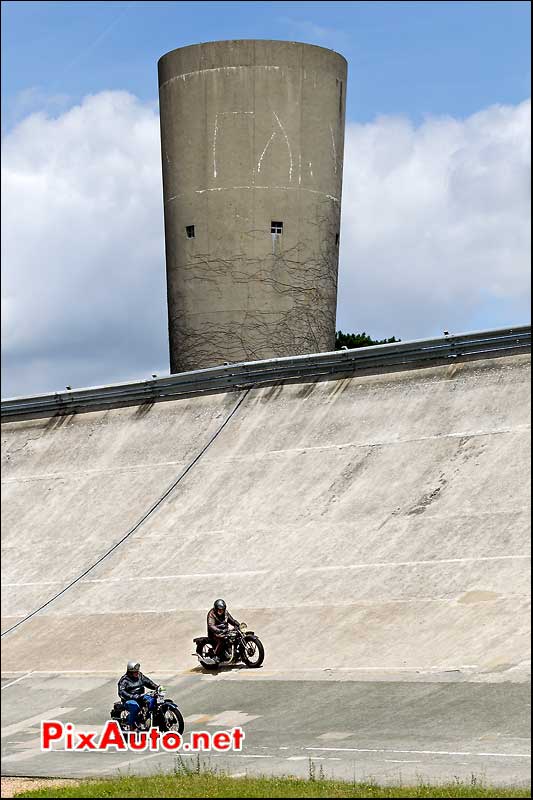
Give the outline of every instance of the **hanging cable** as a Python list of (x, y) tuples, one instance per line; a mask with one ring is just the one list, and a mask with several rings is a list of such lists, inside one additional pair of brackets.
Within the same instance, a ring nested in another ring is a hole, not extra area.
[(133, 527), (128, 530), (126, 534), (92, 564), (66, 586), (39, 607), (28, 614), (12, 626), (1, 633), (2, 637), (15, 629), (50, 605), (84, 577), (103, 561), (141, 527), (141, 526), (164, 501), (198, 461), (208, 449), (237, 411), (253, 387), (251, 385), (242, 395), (230, 413), (201, 450), (194, 458), (182, 471), (169, 487), (143, 515)]

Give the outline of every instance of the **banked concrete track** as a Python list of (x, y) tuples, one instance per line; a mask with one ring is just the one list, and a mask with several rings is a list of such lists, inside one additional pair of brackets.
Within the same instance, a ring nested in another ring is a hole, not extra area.
[[(3, 774), (95, 774), (121, 768), (143, 771), (173, 767), (172, 756), (39, 753), (38, 721), (54, 715), (91, 729), (104, 722), (115, 695), (115, 682), (129, 658), (141, 659), (143, 670), (168, 686), (188, 720), (188, 729), (243, 724), (247, 736), (243, 755), (210, 757), (233, 772), (307, 773), (309, 757), (329, 775), (386, 780), (483, 776), (497, 782), (527, 782), (530, 768), (530, 655), (529, 442), (530, 356), (520, 354), (325, 380), (309, 380), (63, 416), (8, 421), (2, 428), (2, 631), (13, 629), (2, 638)], [(206, 675), (197, 668), (191, 639), (204, 631), (207, 609), (218, 595), (263, 638), (267, 655), (262, 670), (226, 670)], [(93, 569), (87, 569), (134, 527), (135, 531)], [(190, 465), (188, 472), (138, 527), (138, 523)], [(32, 617), (23, 620), (85, 572), (84, 576)]]

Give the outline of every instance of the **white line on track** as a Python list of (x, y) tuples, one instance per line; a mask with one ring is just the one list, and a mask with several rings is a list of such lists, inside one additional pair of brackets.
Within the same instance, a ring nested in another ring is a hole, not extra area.
[(438, 440), (491, 436), (501, 434), (526, 433), (530, 431), (530, 424), (518, 425), (513, 428), (508, 427), (483, 431), (458, 431), (445, 434), (438, 434), (416, 437), (410, 437), (378, 441), (333, 443), (324, 445), (308, 446), (271, 450), (225, 459), (226, 462), (242, 460), (280, 454), (302, 453), (349, 448), (364, 448), (390, 446)]
[(360, 748), (336, 748), (314, 747), (306, 747), (305, 750), (316, 751), (351, 752), (386, 753), (405, 754), (440, 755), (463, 756), (476, 756), (485, 757), (489, 756), (507, 758), (531, 758), (531, 754), (479, 752), (443, 751), (409, 750), (380, 749)]
[[(116, 668), (112, 670), (91, 670), (87, 669), (83, 670), (77, 669), (64, 670), (66, 669), (44, 670), (33, 670), (29, 674), (25, 672), (23, 677), (30, 674), (36, 676), (43, 675), (68, 675), (72, 674), (87, 675), (108, 675), (112, 677), (116, 676), (118, 670)], [(163, 674), (169, 676), (188, 674), (189, 670), (170, 670), (158, 670), (158, 674)], [(22, 671), (9, 670), (4, 674), (12, 675), (21, 673)]]
[[(367, 672), (388, 672), (392, 673), (403, 672), (431, 673), (454, 672), (471, 669), (477, 669), (479, 665), (454, 665), (445, 664), (429, 666), (397, 666), (393, 665), (375, 666), (341, 667), (293, 667), (267, 668), (258, 673), (246, 676), (250, 679), (260, 680), (265, 679), (272, 675), (278, 675), (298, 673), (304, 674), (311, 673), (327, 673), (331, 675), (338, 673)], [(32, 676), (57, 675), (77, 675), (108, 676), (112, 678), (116, 676), (118, 670), (71, 670), (57, 669), (55, 670), (34, 670), (30, 673), (26, 673), (21, 677)], [(185, 676), (203, 680), (207, 675), (200, 673), (196, 674), (192, 673), (190, 668), (175, 670), (158, 669), (154, 667), (153, 672), (163, 676), (181, 678)], [(223, 679), (235, 679), (242, 677), (237, 673), (234, 678), (231, 673), (227, 673)], [(210, 681), (222, 679), (221, 676), (208, 676)], [(9, 676), (18, 673), (15, 671), (8, 671)]]
[[(217, 463), (237, 463), (249, 460), (255, 460), (275, 455), (289, 455), (293, 453), (310, 453), (316, 451), (341, 450), (345, 448), (366, 448), (392, 446), (435, 440), (442, 440), (458, 438), (469, 438), (507, 434), (526, 433), (530, 431), (530, 425), (518, 425), (513, 428), (505, 428), (482, 431), (463, 431), (410, 438), (364, 442), (348, 442), (336, 444), (290, 448), (255, 453), (224, 459), (219, 459)], [(106, 474), (126, 473), (142, 469), (152, 469), (160, 467), (182, 465), (182, 461), (168, 461), (149, 464), (133, 464), (125, 467), (80, 469), (77, 474)], [(72, 474), (64, 472), (45, 473), (20, 477), (3, 478), (2, 484), (26, 483), (32, 481), (47, 480), (72, 479)], [(290, 189), (295, 189), (299, 187), (265, 187), (259, 186), (245, 187), (227, 187), (238, 189), (269, 189), (273, 188)], [(325, 193), (309, 189), (302, 190), (301, 186), (299, 190), (323, 195)], [(223, 191), (223, 187), (199, 191)], [(324, 195), (331, 199), (337, 201), (332, 195)]]
[(251, 754), (235, 753), (211, 751), (186, 752), (180, 751), (180, 755), (183, 757), (196, 757), (199, 755), (218, 758), (257, 758), (270, 759), (275, 757), (274, 755), (258, 754)]
[(346, 565), (336, 565), (304, 568), (294, 570), (298, 574), (313, 572), (374, 568), (427, 565), (457, 563), (464, 563), (494, 561), (507, 560), (526, 560), (531, 558), (531, 554), (522, 554), (518, 555), (484, 556), (474, 557), (456, 558), (398, 562), (384, 562), (366, 563)]
[(2, 686), (0, 690), (3, 690), (21, 681), (32, 674), (32, 671), (29, 671), (9, 683)]
[[(118, 583), (148, 581), (178, 580), (199, 578), (206, 579), (225, 577), (233, 577), (254, 576), (266, 574), (271, 570), (248, 570), (244, 571), (230, 572), (174, 574), (158, 576), (138, 576), (133, 578), (125, 577), (97, 579), (93, 578), (80, 581), (85, 584)], [(3, 587), (10, 587), (33, 586), (63, 584), (62, 580), (55, 581), (39, 581), (33, 582), (3, 583)]]
[[(422, 566), (429, 566), (442, 564), (488, 562), (510, 560), (531, 560), (531, 554), (518, 554), (514, 555), (484, 556), (444, 559), (436, 559), (398, 562), (365, 562), (357, 564), (339, 565), (330, 565), (314, 567), (291, 568), (287, 570), (272, 570), (268, 569), (239, 571), (233, 572), (173, 574), (169, 575), (107, 578), (81, 580), (82, 584), (104, 584), (149, 581), (185, 580), (190, 579), (209, 579), (219, 577), (239, 577), (265, 575), (270, 574), (274, 575), (281, 574), (286, 571), (298, 575), (304, 575), (309, 573), (364, 569)], [(4, 587), (14, 587), (48, 585), (61, 583), (61, 581), (55, 581), (3, 583)], [(144, 609), (143, 613), (147, 613)]]
[[(270, 759), (275, 757), (274, 755), (258, 754), (253, 754), (231, 753), (211, 751), (202, 751), (199, 755), (205, 755), (209, 756), (209, 758), (213, 757), (230, 758), (257, 758)], [(196, 757), (198, 754), (198, 752), (190, 753), (181, 753), (182, 756), (187, 756)]]
[[(428, 667), (414, 666), (407, 667), (403, 666), (387, 665), (389, 666), (370, 666), (348, 667), (291, 667), (275, 669), (273, 668), (268, 668), (261, 672), (249, 677), (262, 678), (266, 678), (272, 674), (299, 673), (323, 673), (325, 672), (333, 674), (337, 673), (364, 672), (413, 672), (422, 673), (445, 672), (455, 672), (463, 670), (478, 668), (478, 665), (437, 665)], [(211, 679), (216, 679), (213, 675)]]

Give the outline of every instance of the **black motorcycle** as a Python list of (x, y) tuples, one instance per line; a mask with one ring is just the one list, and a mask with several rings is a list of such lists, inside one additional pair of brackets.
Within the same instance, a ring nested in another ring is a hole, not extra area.
[(216, 659), (212, 643), (208, 637), (197, 637), (192, 640), (196, 646), (196, 654), (202, 666), (208, 669), (215, 669), (222, 666), (243, 662), (249, 668), (257, 668), (262, 665), (265, 653), (263, 644), (253, 631), (247, 630), (246, 623), (242, 622), (239, 628), (228, 629), (222, 646), (219, 650), (219, 659)]
[[(157, 727), (161, 731), (175, 731), (182, 735), (184, 728), (184, 719), (179, 709), (172, 699), (166, 697), (163, 687), (158, 687), (158, 689), (147, 693), (155, 700), (149, 705), (141, 700), (139, 712), (137, 716), (136, 725), (137, 730), (142, 730), (146, 731), (153, 727)], [(111, 711), (111, 718), (119, 722), (120, 728), (127, 731), (129, 713), (122, 701), (117, 701)]]

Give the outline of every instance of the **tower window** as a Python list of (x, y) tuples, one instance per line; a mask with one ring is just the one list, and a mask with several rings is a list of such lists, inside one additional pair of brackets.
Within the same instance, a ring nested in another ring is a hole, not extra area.
[(340, 239), (340, 234), (338, 233), (336, 233), (335, 238), (335, 244), (338, 248)]
[(283, 232), (283, 222), (281, 221), (271, 221), (271, 232), (272, 234), (281, 235)]
[(187, 225), (185, 231), (186, 229), (186, 234), (188, 239), (192, 239), (195, 238), (195, 226), (193, 225)]

